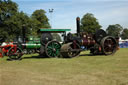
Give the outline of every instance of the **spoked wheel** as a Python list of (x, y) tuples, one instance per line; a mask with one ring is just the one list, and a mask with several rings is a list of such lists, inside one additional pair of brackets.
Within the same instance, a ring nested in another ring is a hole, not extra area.
[(59, 42), (55, 41), (50, 41), (46, 44), (45, 48), (45, 52), (47, 56), (53, 58), (54, 57), (58, 57), (60, 54), (61, 44)]
[(101, 44), (103, 52), (105, 55), (110, 55), (116, 52), (117, 48), (117, 44), (116, 40), (112, 37), (110, 36), (106, 36), (108, 37), (104, 37), (101, 41)]
[(22, 54), (22, 50), (21, 49), (17, 47), (18, 48), (13, 47), (9, 49), (8, 53), (7, 53), (9, 58), (12, 60), (18, 60), (22, 58), (20, 57), (24, 54)]
[(61, 48), (61, 53), (62, 57), (66, 58), (70, 58), (78, 56), (80, 53), (80, 48), (79, 44), (75, 43), (66, 43), (68, 44), (64, 44)]

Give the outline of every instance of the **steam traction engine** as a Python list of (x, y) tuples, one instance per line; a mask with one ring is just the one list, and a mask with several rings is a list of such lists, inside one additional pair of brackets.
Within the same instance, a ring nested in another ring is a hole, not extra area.
[(30, 38), (28, 42), (27, 43), (25, 36), (26, 38), (25, 33), (25, 26), (22, 30), (22, 32), (23, 38), (19, 38), (15, 41), (10, 44), (9, 42), (7, 45), (7, 42), (4, 46), (0, 46), (0, 57), (6, 56), (5, 55), (9, 57), (9, 59), (13, 60), (17, 60), (21, 59), (22, 55), (27, 53), (27, 51), (33, 51), (37, 53), (40, 49), (40, 39), (32, 37)]
[[(42, 29), (38, 30), (42, 33), (40, 40), (40, 42), (32, 43), (27, 43), (25, 39), (25, 27), (23, 30), (23, 42), (18, 43), (14, 43), (14, 45), (13, 47), (9, 49), (7, 54), (11, 60), (12, 59), (15, 60), (20, 59), (23, 54), (23, 51), (21, 50), (28, 49), (35, 49), (40, 50), (40, 56), (49, 57), (57, 57), (61, 56), (65, 58), (70, 58), (75, 57), (79, 55), (81, 51), (86, 50), (90, 50), (90, 53), (95, 54), (99, 54), (110, 55), (116, 52), (118, 46), (118, 42), (117, 41), (114, 37), (110, 36), (107, 35), (105, 31), (101, 29), (96, 31), (95, 34), (88, 34), (85, 32), (81, 32), (80, 29), (80, 19), (78, 16), (76, 20), (77, 24), (77, 33), (75, 34), (70, 33), (66, 34), (66, 31), (70, 31), (70, 29)], [(56, 40), (53, 39), (52, 33), (63, 33), (64, 41), (61, 43)], [(84, 50), (83, 48), (84, 46)]]
[(41, 44), (40, 51), (40, 55), (44, 57), (59, 57), (60, 55), (61, 47), (65, 41), (61, 43), (56, 40), (54, 40), (52, 34), (50, 33), (63, 33), (63, 36), (66, 36), (66, 31), (70, 31), (70, 29), (40, 29), (40, 31), (42, 34), (40, 40)]
[[(85, 32), (81, 32), (80, 29), (80, 19), (79, 16), (76, 20), (77, 24), (77, 33), (75, 34), (68, 33), (66, 36), (66, 31), (70, 31), (70, 29), (40, 29), (41, 33), (42, 31), (41, 41), (40, 41), (41, 43), (40, 54), (44, 55), (48, 57), (59, 57), (57, 56), (62, 55), (62, 57), (69, 58), (71, 58), (79, 55), (81, 51), (85, 50), (81, 48), (82, 47), (86, 48), (86, 50), (90, 50), (90, 53), (95, 54), (100, 54), (109, 55), (115, 53), (117, 49), (118, 44), (116, 39), (114, 37), (110, 36), (107, 35), (105, 31), (101, 29), (96, 31), (96, 33), (94, 34), (86, 34)], [(61, 45), (58, 41), (54, 41), (51, 34), (52, 33), (54, 32), (63, 32), (64, 40), (62, 44)]]
[(90, 53), (95, 54), (99, 54), (110, 55), (116, 52), (118, 45), (117, 41), (114, 37), (110, 36), (107, 35), (105, 31), (101, 29), (96, 31), (95, 34), (87, 34), (83, 32), (80, 32), (80, 19), (78, 16), (76, 20), (77, 22), (77, 31), (76, 35), (70, 34), (72, 33), (67, 34), (67, 36), (65, 36), (65, 44), (62, 45), (61, 49), (61, 53), (63, 57), (67, 57), (69, 58), (74, 57), (79, 55), (82, 50), (82, 49), (80, 48), (84, 46), (87, 50), (90, 50)]

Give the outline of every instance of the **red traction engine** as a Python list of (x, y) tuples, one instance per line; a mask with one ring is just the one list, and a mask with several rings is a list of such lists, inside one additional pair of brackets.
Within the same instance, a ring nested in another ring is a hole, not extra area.
[(10, 48), (14, 47), (14, 45), (10, 44), (6, 44), (8, 45), (0, 46), (0, 57), (3, 57), (8, 54), (8, 52)]
[(22, 51), (19, 47), (16, 46), (18, 45), (10, 44), (6, 44), (8, 45), (0, 46), (0, 57), (8, 56), (9, 58), (15, 60), (21, 58), (22, 54), (21, 55)]

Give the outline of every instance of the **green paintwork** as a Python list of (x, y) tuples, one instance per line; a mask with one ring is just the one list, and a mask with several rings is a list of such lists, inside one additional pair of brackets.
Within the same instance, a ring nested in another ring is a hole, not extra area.
[(60, 53), (60, 50), (61, 46), (58, 42), (54, 41), (53, 41), (49, 43), (46, 50), (47, 50), (47, 55), (54, 57), (58, 57)]
[(38, 44), (34, 43), (26, 43), (26, 48), (32, 49), (36, 48), (34, 49), (40, 48), (41, 44), (39, 42)]
[(26, 48), (31, 49), (36, 49), (40, 48), (41, 44), (40, 43), (40, 38), (35, 37), (31, 36), (30, 35), (27, 43), (26, 41)]
[(40, 29), (40, 32), (62, 32), (71, 31), (71, 29)]

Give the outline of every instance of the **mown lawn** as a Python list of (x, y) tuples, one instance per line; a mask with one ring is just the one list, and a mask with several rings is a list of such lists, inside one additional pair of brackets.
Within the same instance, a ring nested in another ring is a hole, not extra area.
[[(34, 58), (39, 54), (30, 55), (26, 55), (22, 56), (25, 57), (20, 61), (6, 61), (7, 57), (1, 58), (0, 59), (0, 85), (128, 85), (128, 48), (124, 48), (122, 49), (118, 50), (116, 54), (109, 56), (88, 56), (89, 52), (83, 52), (82, 51), (81, 56), (74, 58), (70, 59), (56, 58)], [(85, 54), (85, 55), (82, 54), (86, 53)]]

